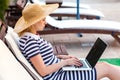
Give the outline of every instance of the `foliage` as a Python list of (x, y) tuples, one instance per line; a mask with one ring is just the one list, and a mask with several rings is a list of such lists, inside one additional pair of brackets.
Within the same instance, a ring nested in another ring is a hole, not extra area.
[(6, 9), (8, 8), (9, 0), (0, 0), (0, 17), (3, 21), (4, 19), (4, 14)]

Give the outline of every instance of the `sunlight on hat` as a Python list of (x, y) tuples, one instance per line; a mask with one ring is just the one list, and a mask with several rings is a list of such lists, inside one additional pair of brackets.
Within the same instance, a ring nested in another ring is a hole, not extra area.
[(46, 5), (34, 4), (30, 4), (28, 5), (23, 9), (22, 13), (22, 17), (20, 17), (20, 18), (17, 22), (15, 26), (14, 31), (17, 33), (19, 33), (26, 29), (32, 25), (36, 23), (47, 16), (51, 13), (56, 9), (57, 9), (59, 5), (57, 4), (50, 4)]

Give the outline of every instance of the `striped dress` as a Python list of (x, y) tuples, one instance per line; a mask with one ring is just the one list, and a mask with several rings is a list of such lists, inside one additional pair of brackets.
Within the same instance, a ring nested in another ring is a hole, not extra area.
[[(42, 57), (45, 64), (45, 65), (49, 65), (54, 64), (60, 62), (60, 59), (56, 57), (53, 53), (53, 49), (51, 44), (42, 38), (37, 35), (35, 35), (30, 33), (26, 33), (20, 38), (19, 42), (19, 46), (22, 52), (22, 53), (32, 66), (33, 66), (31, 62), (30, 63), (30, 58), (38, 54), (41, 54)], [(43, 77), (44, 80), (97, 80), (96, 77), (96, 69), (91, 70), (87, 71), (63, 71), (62, 68), (57, 71), (48, 75)]]

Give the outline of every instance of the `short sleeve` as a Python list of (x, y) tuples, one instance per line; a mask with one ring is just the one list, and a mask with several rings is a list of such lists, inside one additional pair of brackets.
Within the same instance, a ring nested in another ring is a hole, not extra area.
[(37, 40), (33, 39), (30, 39), (28, 40), (27, 41), (24, 49), (26, 57), (29, 59), (34, 56), (40, 53), (39, 43), (38, 45)]

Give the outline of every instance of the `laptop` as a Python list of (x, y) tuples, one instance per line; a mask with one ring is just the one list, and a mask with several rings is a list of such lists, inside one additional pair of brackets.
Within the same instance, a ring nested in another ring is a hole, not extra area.
[(107, 46), (107, 45), (104, 41), (99, 38), (95, 41), (95, 42), (91, 49), (86, 57), (87, 58), (80, 58), (81, 63), (82, 61), (83, 66), (79, 67), (75, 66), (65, 66), (64, 65), (63, 70), (67, 71), (65, 70), (69, 71), (67, 70), (92, 70), (96, 64), (103, 53)]

